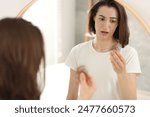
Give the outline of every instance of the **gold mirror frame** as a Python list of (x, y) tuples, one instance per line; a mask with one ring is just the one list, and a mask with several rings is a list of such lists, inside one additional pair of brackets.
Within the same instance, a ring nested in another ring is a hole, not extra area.
[(148, 33), (150, 36), (150, 28), (147, 24), (139, 13), (135, 10), (134, 9), (133, 7), (132, 7), (123, 0), (115, 0), (118, 2), (123, 5), (126, 9), (128, 9), (131, 14), (132, 12), (132, 15), (136, 17), (136, 18), (142, 25)]
[(23, 17), (24, 13), (38, 0), (33, 0), (27, 4), (18, 14), (16, 17), (18, 18)]

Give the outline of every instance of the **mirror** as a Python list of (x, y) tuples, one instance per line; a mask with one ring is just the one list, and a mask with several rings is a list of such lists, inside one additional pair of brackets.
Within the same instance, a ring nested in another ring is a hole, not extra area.
[[(62, 82), (64, 83), (64, 88), (66, 92), (65, 91), (66, 94), (68, 86), (69, 78), (69, 69), (64, 67), (66, 65), (62, 65), (59, 69), (57, 63), (62, 63), (65, 59), (73, 46), (81, 42), (83, 42), (84, 38), (86, 24), (85, 22), (87, 14), (87, 0), (81, 2), (80, 0), (57, 0), (53, 1), (47, 0), (34, 0), (34, 4), (25, 12), (24, 12), (22, 17), (30, 21), (31, 21), (41, 29), (43, 33), (45, 40), (47, 64), (48, 66), (54, 64), (56, 64), (55, 66), (51, 67), (51, 71), (55, 70), (56, 71), (58, 70), (54, 76), (54, 74), (50, 77), (55, 77), (62, 79), (63, 76), (63, 78)], [(133, 0), (126, 0), (126, 4), (128, 8), (126, 8), (128, 16), (130, 31), (130, 45), (134, 47), (137, 50), (139, 57), (141, 65), (142, 73), (139, 79), (138, 80), (138, 90), (144, 92), (148, 95), (150, 100), (150, 79), (149, 81), (150, 76), (149, 72), (150, 66), (149, 58), (150, 54), (149, 49), (150, 51), (150, 45), (149, 47), (150, 39), (150, 25), (148, 22), (150, 18), (147, 11), (144, 12), (144, 9), (140, 9), (145, 7), (150, 8), (146, 5), (150, 4), (150, 2), (145, 0), (144, 3), (142, 0), (142, 7), (140, 2), (136, 2)], [(63, 70), (65, 70), (67, 74), (62, 73)], [(94, 0), (95, 3), (98, 0)], [(117, 0), (120, 1), (125, 2), (122, 0)], [(58, 76), (58, 72), (59, 72), (60, 73)], [(56, 83), (53, 83), (52, 86)], [(134, 10), (135, 14), (133, 12)]]
[(39, 27), (42, 31), (44, 36), (45, 42), (46, 51), (47, 65), (51, 65), (53, 64), (60, 63), (64, 62), (67, 56), (71, 49), (74, 45), (75, 35), (75, 0), (66, 0), (62, 2), (62, 0), (48, 1), (50, 0), (33, 0), (25, 7), (25, 11), (24, 8), (18, 15), (18, 17), (22, 17), (32, 22)]
[(52, 3), (48, 0), (32, 0), (18, 15), (18, 17), (22, 17), (30, 21), (35, 25), (39, 27), (43, 34), (44, 39), (45, 43), (46, 59), (46, 64), (49, 65), (54, 64), (56, 63), (57, 51), (57, 45), (56, 45), (58, 38), (57, 34), (56, 34), (58, 29), (57, 28), (58, 21), (57, 14), (57, 6), (56, 2), (57, 0), (52, 2)]
[[(43, 34), (45, 43), (46, 63), (46, 82), (45, 89), (42, 96), (43, 99), (48, 99), (48, 98), (52, 100), (65, 100), (66, 98), (68, 88), (69, 76), (70, 70), (63, 63), (65, 61), (66, 57), (74, 45), (75, 25), (75, 0), (64, 0), (66, 1), (58, 0), (52, 0), (54, 1), (48, 0), (32, 0), (18, 15), (17, 17), (22, 17), (27, 20), (30, 21), (34, 24), (40, 28)], [(49, 93), (53, 94), (54, 95), (49, 95)], [(56, 64), (58, 63), (62, 63), (63, 64)], [(60, 93), (55, 93), (58, 92)]]
[[(150, 51), (150, 45), (149, 47), (150, 41), (150, 21), (149, 23), (150, 17), (150, 13), (146, 11), (149, 7), (150, 2), (145, 0), (143, 1), (142, 2), (142, 7), (140, 2), (137, 2), (133, 0), (116, 0), (122, 4), (123, 2), (126, 6), (126, 10), (128, 15), (129, 26), (130, 30), (130, 45), (134, 47), (137, 50), (139, 57), (141, 65), (142, 73), (140, 77), (139, 79), (138, 77), (138, 88), (139, 96), (143, 99), (150, 99), (150, 73), (149, 75), (150, 64), (149, 60), (150, 54), (149, 49)], [(76, 37), (77, 38), (79, 43), (82, 42), (84, 33), (82, 32), (85, 32), (85, 28), (81, 27), (84, 25), (85, 25), (85, 21), (87, 12), (87, 1), (82, 1), (82, 5), (80, 1), (81, 0), (77, 0), (76, 3), (78, 10), (76, 10), (77, 14), (76, 17), (77, 15), (76, 19), (78, 23), (76, 33), (77, 34)], [(89, 0), (89, 4), (92, 1), (94, 3), (98, 2), (96, 1), (98, 0)], [(84, 16), (84, 17), (82, 20), (81, 17)], [(145, 96), (145, 97), (143, 96), (144, 94)]]

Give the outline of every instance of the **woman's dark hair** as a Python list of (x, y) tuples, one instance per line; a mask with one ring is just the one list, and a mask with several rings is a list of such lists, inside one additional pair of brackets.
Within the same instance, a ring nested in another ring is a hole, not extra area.
[[(41, 33), (39, 29), (31, 23), (21, 18), (7, 18), (0, 20), (0, 99), (22, 100), (27, 99), (27, 100), (40, 99), (40, 95), (41, 93), (37, 83), (37, 74), (42, 60), (43, 64), (44, 69), (45, 67), (45, 62), (44, 45), (43, 38)], [(44, 71), (44, 80), (45, 78), (45, 70)]]
[(88, 28), (90, 33), (94, 33), (95, 35), (96, 31), (95, 28), (95, 24), (94, 17), (95, 17), (97, 13), (99, 8), (103, 6), (105, 6), (112, 7), (116, 9), (118, 13), (118, 25), (115, 31), (113, 37), (114, 35), (115, 40), (116, 38), (122, 46), (123, 47), (125, 47), (129, 42), (129, 30), (127, 20), (127, 16), (126, 12), (124, 8), (121, 4), (114, 0), (101, 0), (98, 2), (90, 9), (89, 14), (89, 21)]

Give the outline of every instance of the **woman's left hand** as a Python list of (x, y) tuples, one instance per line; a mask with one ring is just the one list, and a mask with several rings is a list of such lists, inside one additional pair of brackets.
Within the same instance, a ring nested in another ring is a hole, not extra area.
[(110, 55), (111, 62), (115, 71), (117, 74), (118, 75), (122, 75), (126, 73), (126, 62), (124, 58), (120, 53), (119, 50), (115, 49), (113, 50), (112, 51)]

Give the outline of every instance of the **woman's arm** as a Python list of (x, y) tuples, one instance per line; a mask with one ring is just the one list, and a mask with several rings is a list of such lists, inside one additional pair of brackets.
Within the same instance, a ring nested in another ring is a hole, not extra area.
[(75, 71), (71, 69), (70, 70), (70, 76), (69, 87), (68, 91), (67, 100), (76, 100), (78, 97), (79, 81), (79, 80), (77, 76), (76, 71)]
[(122, 99), (137, 99), (136, 88), (136, 80), (137, 74), (133, 73), (127, 73), (126, 68), (126, 62), (122, 55), (120, 54), (118, 50), (113, 50), (111, 53), (111, 61), (114, 69), (117, 74), (118, 78), (118, 86), (121, 98)]
[(138, 76), (136, 74), (132, 74), (126, 73), (126, 74), (118, 76), (118, 86), (121, 99), (126, 100), (136, 100), (137, 99), (136, 84), (136, 78), (137, 80), (136, 76)]

